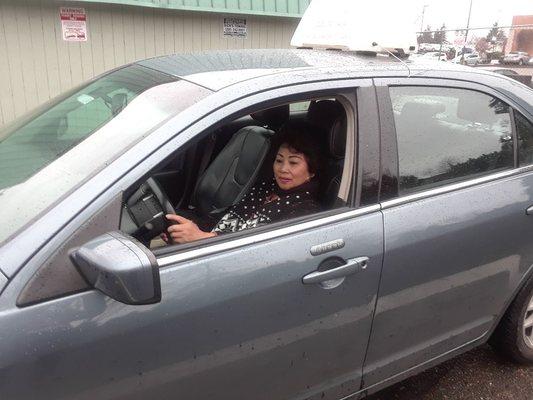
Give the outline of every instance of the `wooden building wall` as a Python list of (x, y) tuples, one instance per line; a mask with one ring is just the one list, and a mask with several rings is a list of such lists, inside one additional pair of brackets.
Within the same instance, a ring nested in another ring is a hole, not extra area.
[(91, 3), (81, 3), (87, 14), (88, 42), (67, 42), (62, 39), (59, 6), (76, 6), (76, 3), (45, 0), (0, 0), (0, 127), (58, 94), (109, 69), (137, 60), (160, 55), (184, 52), (217, 49), (252, 48), (278, 48), (289, 47), (290, 40), (298, 22), (298, 18), (284, 18), (247, 15), (237, 17), (247, 19), (247, 38), (223, 37), (223, 17), (232, 16), (217, 13), (181, 11), (129, 6)]

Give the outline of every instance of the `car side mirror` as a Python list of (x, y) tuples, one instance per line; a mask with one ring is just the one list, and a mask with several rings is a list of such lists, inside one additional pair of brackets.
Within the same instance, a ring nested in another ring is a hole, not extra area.
[(150, 304), (160, 302), (161, 298), (161, 291), (159, 269), (155, 256), (144, 246), (139, 242), (121, 232), (116, 231), (106, 233), (71, 251), (70, 257), (76, 267), (91, 286), (117, 301), (127, 304), (135, 305)]

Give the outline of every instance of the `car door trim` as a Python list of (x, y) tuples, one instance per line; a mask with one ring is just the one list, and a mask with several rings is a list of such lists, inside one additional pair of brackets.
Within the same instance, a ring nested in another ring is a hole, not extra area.
[(161, 256), (156, 259), (160, 267), (166, 267), (178, 263), (217, 253), (235, 249), (248, 245), (256, 244), (284, 236), (302, 232), (311, 229), (369, 214), (380, 210), (380, 205), (374, 205), (341, 213), (326, 217), (304, 222), (299, 224), (286, 226), (281, 228), (252, 235), (221, 243), (212, 244), (176, 254)]
[(386, 209), (438, 195), (447, 193), (466, 188), (472, 187), (477, 185), (491, 182), (499, 179), (511, 177), (524, 173), (533, 171), (533, 165), (529, 165), (520, 168), (507, 170), (460, 182), (453, 184), (445, 185), (437, 188), (431, 189), (385, 201), (381, 203), (382, 209)]

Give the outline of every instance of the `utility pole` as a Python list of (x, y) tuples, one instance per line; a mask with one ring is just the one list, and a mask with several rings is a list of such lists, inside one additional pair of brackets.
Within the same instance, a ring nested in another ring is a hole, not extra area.
[(421, 19), (421, 23), (420, 32), (423, 32), (423, 26), (424, 22), (425, 10), (428, 6), (426, 3), (424, 6), (423, 4), (423, 7)]
[(465, 62), (464, 61), (464, 57), (467, 41), (470, 24), (471, 14), (473, 2), (473, 0), (470, 0), (470, 4), (469, 8), (468, 19), (466, 29), (464, 42), (461, 59), (461, 63)]

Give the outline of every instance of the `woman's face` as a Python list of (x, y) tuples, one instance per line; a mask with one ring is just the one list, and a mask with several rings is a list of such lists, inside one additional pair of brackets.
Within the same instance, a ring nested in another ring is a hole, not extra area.
[(279, 149), (273, 166), (274, 175), (278, 186), (285, 191), (296, 187), (310, 180), (313, 176), (309, 171), (306, 159), (303, 153), (296, 152), (285, 144), (282, 144)]

